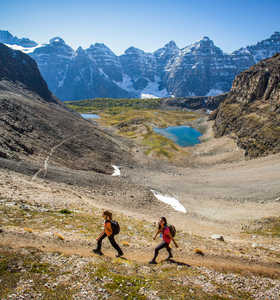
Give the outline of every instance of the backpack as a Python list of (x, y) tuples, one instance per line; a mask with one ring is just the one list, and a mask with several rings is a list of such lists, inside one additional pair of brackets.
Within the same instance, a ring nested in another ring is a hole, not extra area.
[(168, 225), (168, 227), (170, 231), (171, 236), (174, 237), (176, 236), (176, 229), (174, 225)]
[(112, 220), (111, 222), (110, 220), (112, 229), (114, 235), (115, 235), (119, 234), (120, 230), (120, 227), (118, 222), (114, 220)]

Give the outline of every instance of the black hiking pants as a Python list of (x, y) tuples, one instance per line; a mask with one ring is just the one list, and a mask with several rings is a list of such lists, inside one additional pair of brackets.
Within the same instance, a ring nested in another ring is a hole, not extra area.
[(155, 249), (155, 251), (153, 261), (155, 261), (159, 253), (159, 249), (160, 250), (164, 248), (166, 248), (166, 250), (167, 250), (169, 254), (169, 258), (173, 257), (172, 256), (172, 252), (171, 249), (169, 245), (170, 244), (164, 241), (160, 243)]
[[(117, 243), (116, 242), (114, 238), (114, 234), (110, 235), (112, 236), (108, 236), (108, 238), (111, 244), (118, 252), (118, 254), (123, 254), (122, 250), (121, 249)], [(103, 239), (107, 237), (106, 233), (104, 233), (99, 239), (97, 243), (97, 250), (101, 251), (102, 243)]]

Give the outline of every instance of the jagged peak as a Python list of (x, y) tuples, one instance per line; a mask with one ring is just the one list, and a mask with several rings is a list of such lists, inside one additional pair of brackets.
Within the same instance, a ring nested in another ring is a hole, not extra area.
[(4, 36), (2, 37), (6, 36), (5, 37), (13, 38), (14, 37), (9, 31), (5, 30), (0, 30), (0, 37)]
[(87, 49), (85, 50), (89, 53), (93, 53), (93, 55), (100, 55), (104, 54), (112, 56), (116, 56), (114, 52), (107, 46), (103, 43), (97, 43), (90, 45), (91, 46)]
[(93, 44), (89, 47), (92, 48), (100, 48), (109, 49), (109, 47), (108, 47), (103, 43), (96, 43), (94, 44)]
[(214, 46), (214, 42), (208, 37), (207, 36), (203, 36), (200, 40), (195, 43), (194, 44), (194, 45), (199, 46), (209, 46), (207, 47), (211, 46), (210, 47)]
[(202, 41), (211, 41), (211, 39), (207, 36), (203, 36), (201, 40)]
[(205, 49), (208, 49), (213, 54), (217, 52), (217, 51), (223, 53), (223, 51), (214, 44), (214, 43), (209, 37), (205, 36), (198, 41), (181, 49), (181, 55), (189, 54), (191, 53)]
[(174, 40), (172, 40), (163, 46), (165, 47), (163, 48), (174, 48), (178, 49), (178, 48)]
[(203, 37), (199, 40), (198, 41), (191, 44), (192, 45), (187, 46), (184, 48), (182, 49), (190, 48), (194, 48), (192, 47), (198, 48), (207, 46), (205, 47), (211, 47), (215, 46), (214, 43), (209, 37), (205, 36)]
[(111, 49), (103, 43), (97, 43), (90, 45), (90, 46), (88, 50), (104, 50), (104, 51), (113, 53)]
[(65, 44), (65, 42), (62, 38), (58, 37), (55, 37), (49, 40), (50, 45), (51, 44)]
[(279, 40), (280, 38), (280, 32), (276, 31), (270, 36), (270, 39), (275, 39)]
[(78, 55), (83, 54), (84, 54), (85, 50), (80, 46), (79, 46), (76, 52)]
[(126, 50), (125, 49), (125, 54), (143, 54), (146, 53), (142, 50), (138, 48), (136, 48), (132, 46), (130, 47)]

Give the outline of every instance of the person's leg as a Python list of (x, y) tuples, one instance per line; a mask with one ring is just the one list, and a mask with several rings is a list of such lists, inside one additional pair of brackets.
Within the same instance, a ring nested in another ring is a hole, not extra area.
[(97, 248), (93, 250), (95, 253), (102, 254), (101, 250), (102, 244), (103, 239), (107, 237), (107, 235), (105, 233), (98, 239), (97, 244)]
[(172, 249), (170, 247), (168, 243), (166, 243), (166, 250), (168, 251), (169, 255), (167, 259), (169, 259), (173, 257), (172, 253)]
[(114, 238), (114, 235), (112, 235), (108, 237), (111, 244), (117, 251), (118, 252), (118, 256), (122, 256), (123, 254), (123, 252), (119, 246), (116, 242)]
[(156, 262), (156, 259), (159, 253), (159, 250), (164, 249), (162, 248), (166, 247), (166, 245), (167, 243), (163, 241), (163, 242), (160, 243), (155, 249), (154, 257), (153, 258), (151, 262)]

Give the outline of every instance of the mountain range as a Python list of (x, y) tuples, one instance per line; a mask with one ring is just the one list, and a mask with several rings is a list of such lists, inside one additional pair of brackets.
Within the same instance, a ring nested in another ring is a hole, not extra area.
[(75, 52), (61, 37), (55, 37), (45, 44), (39, 44), (26, 38), (18, 38), (12, 35), (7, 31), (0, 31), (0, 42), (12, 48), (27, 53), (37, 62), (39, 69), (49, 88), (57, 97), (63, 100), (76, 100), (99, 97), (110, 97), (114, 98), (131, 97), (140, 97), (144, 98), (155, 97), (178, 97), (201, 96), (214, 96), (229, 91), (236, 75), (262, 60), (280, 52), (280, 33), (276, 32), (266, 39), (254, 45), (245, 47), (228, 54), (224, 52), (208, 37), (204, 37), (199, 41), (180, 49), (175, 42), (171, 41), (161, 48), (152, 53), (148, 53), (134, 47), (130, 47), (120, 56), (115, 55), (107, 46), (101, 43), (95, 43), (87, 49), (79, 47)]

